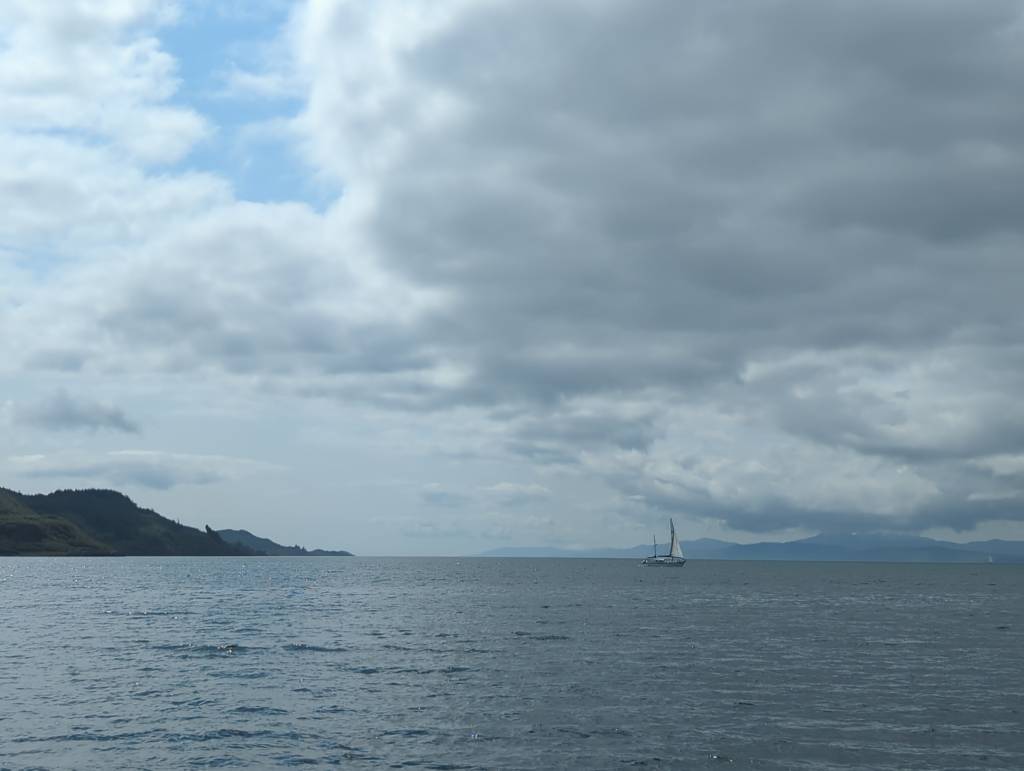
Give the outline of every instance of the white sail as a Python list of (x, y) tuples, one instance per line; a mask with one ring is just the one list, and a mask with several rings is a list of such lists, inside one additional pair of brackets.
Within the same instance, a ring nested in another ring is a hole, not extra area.
[(675, 531), (674, 522), (670, 519), (671, 538), (669, 555), (657, 555), (657, 542), (655, 537), (654, 550), (653, 555), (642, 560), (640, 564), (644, 566), (674, 566), (678, 567), (684, 565), (686, 560), (682, 555), (678, 539)]
[(682, 557), (681, 550), (672, 519), (670, 518), (671, 541), (670, 556), (675, 557)]

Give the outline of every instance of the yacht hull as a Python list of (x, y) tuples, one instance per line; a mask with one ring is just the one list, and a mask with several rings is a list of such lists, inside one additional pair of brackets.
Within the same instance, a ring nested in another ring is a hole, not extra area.
[(654, 551), (652, 555), (642, 560), (640, 566), (651, 566), (680, 567), (684, 565), (686, 561), (682, 554), (672, 518), (669, 518), (670, 526), (670, 549), (668, 553), (660, 555), (658, 553), (656, 538), (654, 542)]

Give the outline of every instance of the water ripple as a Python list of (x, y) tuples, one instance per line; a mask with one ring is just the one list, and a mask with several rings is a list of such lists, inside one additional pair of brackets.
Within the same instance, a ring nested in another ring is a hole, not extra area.
[(631, 561), (571, 560), (173, 559), (0, 560), (0, 709), (0, 768), (376, 767), (442, 769), (756, 768), (761, 769), (1022, 769), (1024, 753), (1024, 570), (1012, 566), (842, 565), (694, 562), (676, 576), (639, 571)]

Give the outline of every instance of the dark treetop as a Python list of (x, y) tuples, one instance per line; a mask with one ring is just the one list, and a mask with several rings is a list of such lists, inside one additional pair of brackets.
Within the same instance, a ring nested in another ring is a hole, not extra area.
[(301, 554), (317, 554), (323, 552), (291, 551), (268, 540), (251, 536), (253, 543), (245, 543), (233, 538), (224, 538), (208, 526), (204, 531), (175, 522), (151, 510), (139, 507), (125, 495), (111, 490), (61, 490), (45, 495), (26, 495), (0, 487), (0, 555), (77, 556), (131, 555), (136, 556), (250, 556), (282, 553)]
[(246, 530), (223, 529), (217, 532), (225, 542), (241, 545), (270, 556), (352, 556), (351, 552), (340, 550), (335, 551), (318, 549), (308, 550), (300, 546), (284, 546), (269, 539), (257, 536)]

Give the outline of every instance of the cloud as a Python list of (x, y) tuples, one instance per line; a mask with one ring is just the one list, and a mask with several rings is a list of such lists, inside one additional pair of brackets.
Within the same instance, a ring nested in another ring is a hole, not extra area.
[[(233, 392), (288, 394), (383, 413), (414, 414), (425, 446), (437, 447), (456, 414), (470, 455), (502, 467), (422, 489), (419, 500), (435, 509), (516, 503), (568, 512), (561, 488), (502, 490), (491, 481), (562, 473), (635, 519), (668, 510), (758, 533), (787, 528), (971, 526), (994, 518), (1022, 520), (1020, 475), (1006, 471), (1024, 451), (1021, 231), (1024, 107), (1016, 95), (1024, 69), (1024, 16), (1012, 0), (976, 4), (875, 0), (832, 7), (796, 0), (751, 7), (709, 1), (624, 3), (310, 2), (296, 7), (264, 71), (235, 70), (228, 85), (280, 105), (280, 94), (305, 89), (300, 112), (275, 117), (314, 177), (344, 192), (323, 210), (301, 202), (260, 204), (238, 201), (230, 181), (205, 171), (153, 170), (195, 148), (212, 129), (198, 112), (177, 102), (176, 65), (160, 45), (161, 5), (138, 1), (91, 14), (18, 1), (0, 13), (8, 32), (0, 59), (0, 107), (10, 116), (0, 148), (0, 237), (0, 325), (4, 370), (42, 377), (96, 377), (131, 389), (129, 377), (183, 376)], [(61, 41), (79, 36), (90, 61), (74, 72)]]
[(194, 110), (165, 104), (176, 88), (174, 61), (149, 32), (174, 19), (174, 5), (146, 0), (105, 4), (108, 8), (78, 4), (35, 3), (30, 0), (10, 0), (0, 12), (0, 45), (0, 109), (5, 117), (5, 126), (12, 131), (70, 132), (85, 144), (100, 140), (142, 163), (165, 163), (180, 160), (209, 129)]
[(535, 483), (523, 483), (502, 482), (481, 488), (481, 493), (494, 501), (500, 506), (508, 508), (516, 508), (545, 501), (552, 497), (552, 491), (545, 486)]
[(142, 487), (157, 490), (165, 490), (184, 485), (206, 485), (274, 470), (270, 465), (245, 459), (220, 456), (194, 455), (143, 450), (123, 450), (97, 454), (65, 452), (48, 455), (18, 456), (9, 459), (17, 474), (27, 478), (43, 478), (85, 480), (88, 484)]
[[(498, 516), (485, 512), (495, 509), (519, 509), (537, 504), (543, 504), (552, 498), (552, 491), (545, 486), (535, 483), (500, 482), (493, 484), (480, 486), (474, 489), (460, 490), (435, 482), (422, 486), (418, 497), (424, 505), (435, 508), (468, 510), (472, 508), (473, 516)], [(460, 518), (461, 526), (469, 526), (469, 522)]]
[[(194, 173), (160, 177), (147, 176), (140, 167), (126, 161), (118, 148), (78, 141), (72, 136), (39, 132), (11, 132), (0, 129), (0, 198), (8, 214), (0, 224), (0, 234), (9, 248), (17, 248), (25, 262), (42, 271), (59, 266), (71, 269), (81, 261), (113, 250), (121, 263), (141, 249), (150, 236), (229, 200), (229, 184), (208, 174)], [(67, 276), (57, 285), (64, 290), (74, 277)]]
[(548, 454), (555, 463), (566, 457), (559, 450), (592, 450), (600, 447), (647, 450), (661, 433), (656, 425), (657, 411), (648, 403), (617, 400), (613, 403), (595, 398), (570, 399), (548, 410), (534, 410), (512, 422), (508, 446), (511, 451), (532, 457), (539, 461)]
[(975, 461), (975, 465), (988, 471), (998, 477), (1003, 477), (1024, 476), (1024, 454), (1016, 455), (995, 455)]
[(61, 431), (85, 429), (93, 431), (105, 429), (128, 433), (139, 433), (139, 427), (137, 423), (126, 416), (123, 410), (112, 405), (73, 396), (64, 391), (58, 391), (50, 397), (16, 410), (16, 420), (21, 423), (51, 431)]
[(422, 488), (419, 495), (421, 502), (427, 506), (456, 509), (466, 506), (471, 500), (469, 496), (448, 489), (439, 483), (430, 483)]
[[(992, 512), (967, 503), (983, 480), (954, 472), (970, 459), (1024, 447), (1015, 395), (1022, 369), (1009, 341), (1024, 334), (1017, 299), (1024, 286), (1014, 169), (1024, 160), (1024, 112), (1013, 95), (1024, 66), (1020, 7), (1007, 1), (977, 9), (911, 2), (851, 4), (835, 14), (799, 1), (750, 10), (711, 2), (533, 6), (496, 2), (476, 6), (451, 3), (406, 18), (393, 3), (365, 13), (348, 4), (310, 6), (300, 21), (311, 98), (301, 118), (311, 159), (351, 188), (373, 191), (366, 225), (383, 262), (401, 275), (447, 290), (453, 300), (419, 327), (434, 351), (461, 363), (466, 378), (443, 397), (460, 404), (501, 405), (510, 450), (536, 464), (577, 464), (619, 489), (663, 506), (754, 530), (860, 522), (915, 527), (944, 503), (967, 526)], [(663, 428), (682, 412), (698, 424), (700, 437)], [(682, 457), (723, 477), (713, 480), (678, 471)], [(622, 401), (645, 404), (646, 412), (622, 416)], [(759, 366), (775, 369), (772, 377), (749, 377)]]

